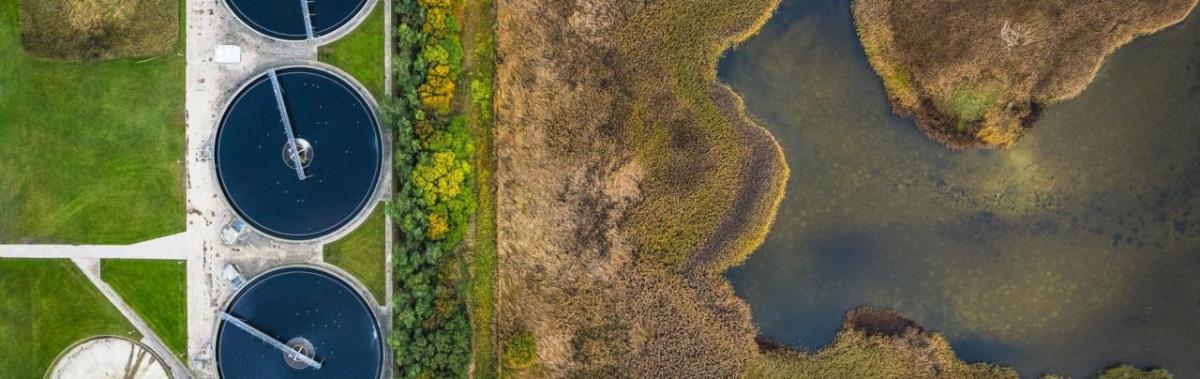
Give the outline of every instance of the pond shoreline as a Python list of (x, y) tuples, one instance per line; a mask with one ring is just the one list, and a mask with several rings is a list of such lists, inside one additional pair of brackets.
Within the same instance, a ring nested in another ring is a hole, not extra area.
[(760, 334), (798, 350), (824, 349), (843, 336), (834, 334), (848, 309), (865, 306), (896, 311), (946, 337), (963, 360), (993, 362), (1035, 377), (1047, 372), (1088, 378), (1117, 362), (1164, 368), (1180, 375), (1195, 371), (1197, 327), (1182, 320), (1197, 310), (1196, 247), (1200, 245), (1197, 192), (1200, 188), (1200, 123), (1196, 109), (1197, 17), (1130, 44), (1108, 57), (1095, 80), (1075, 99), (1044, 110), (1037, 131), (1009, 150), (979, 149), (955, 152), (929, 139), (911, 121), (894, 116), (877, 71), (866, 61), (849, 5), (841, 1), (787, 0), (760, 33), (729, 52), (720, 65), (720, 78), (746, 100), (747, 111), (782, 143), (791, 174), (786, 195), (764, 245), (726, 276), (749, 306)]

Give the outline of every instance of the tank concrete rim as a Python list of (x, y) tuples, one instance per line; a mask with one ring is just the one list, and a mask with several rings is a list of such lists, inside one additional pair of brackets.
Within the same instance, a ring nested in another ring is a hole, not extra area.
[(345, 36), (358, 27), (364, 21), (380, 0), (367, 0), (363, 7), (347, 22), (329, 33), (310, 40), (301, 39), (297, 40), (280, 38), (262, 33), (248, 23), (237, 14), (227, 0), (217, 0), (222, 3), (224, 8), (244, 29), (248, 30), (254, 35), (267, 38), (276, 42), (304, 45), (309, 44), (316, 46), (320, 46), (331, 43)]
[[(381, 368), (379, 374), (379, 379), (383, 379), (386, 375), (387, 370), (383, 369), (391, 365), (391, 352), (389, 344), (385, 342), (387, 338), (382, 320), (386, 315), (382, 308), (361, 282), (347, 272), (335, 266), (323, 262), (319, 263), (301, 263), (280, 265), (263, 271), (246, 280), (247, 285), (261, 277), (278, 271), (298, 268), (316, 270), (330, 275), (348, 285), (366, 304), (380, 338)], [(214, 348), (219, 344), (218, 338), (222, 322), (219, 317), (214, 317), (212, 327)], [(241, 290), (239, 289), (228, 296), (217, 310), (227, 311)], [(214, 349), (213, 362), (219, 378), (221, 378), (219, 356)]]
[(236, 218), (243, 218), (224, 193), (224, 189), (218, 173), (215, 156), (216, 147), (215, 143), (225, 118), (225, 114), (236, 98), (256, 80), (270, 70), (280, 70), (294, 68), (308, 68), (320, 70), (329, 73), (342, 80), (352, 88), (364, 99), (375, 122), (376, 133), (380, 140), (379, 170), (375, 179), (375, 185), (362, 208), (344, 225), (318, 237), (306, 239), (291, 239), (283, 238), (264, 232), (255, 225), (247, 223), (249, 227), (257, 233), (275, 242), (287, 244), (313, 244), (322, 245), (343, 238), (364, 222), (382, 199), (384, 185), (389, 174), (388, 166), (383, 163), (391, 160), (391, 146), (388, 134), (384, 133), (379, 116), (379, 107), (377, 101), (363, 85), (347, 73), (334, 66), (322, 62), (295, 60), (265, 65), (241, 79), (240, 83), (236, 89), (228, 93), (221, 109), (222, 116), (216, 119), (208, 140), (210, 142), (204, 152), (209, 158), (209, 172), (221, 194), (220, 201)]

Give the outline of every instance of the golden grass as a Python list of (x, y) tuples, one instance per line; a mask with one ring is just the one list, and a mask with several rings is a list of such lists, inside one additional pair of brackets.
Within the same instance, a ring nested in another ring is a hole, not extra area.
[(180, 13), (180, 2), (173, 0), (20, 0), (21, 39), (23, 48), (32, 55), (48, 58), (75, 61), (85, 61), (158, 56), (172, 51), (176, 45)]
[(1151, 33), (1183, 20), (1196, 4), (1197, 0), (1126, 0), (1095, 2), (1053, 2), (1030, 0), (959, 2), (943, 0), (855, 0), (853, 10), (860, 40), (872, 66), (882, 79), (896, 114), (915, 119), (918, 127), (928, 135), (952, 148), (987, 147), (1011, 147), (1039, 118), (1044, 107), (1077, 96), (1094, 78), (1106, 56), (1138, 36)]
[[(512, 369), (504, 373), (513, 377), (625, 375), (635, 377), (728, 377), (741, 375), (755, 353), (749, 313), (723, 278), (709, 275), (710, 259), (693, 258), (698, 251), (721, 251), (744, 240), (761, 240), (770, 217), (743, 223), (730, 219), (770, 215), (782, 191), (782, 154), (767, 133), (747, 122), (731, 92), (715, 84), (715, 62), (723, 46), (710, 46), (699, 56), (692, 49), (745, 36), (744, 30), (763, 21), (777, 2), (683, 1), (649, 4), (601, 1), (507, 0), (497, 2), (497, 226), (498, 230), (497, 339), (503, 341), (526, 330), (537, 340), (537, 364), (527, 369)], [(702, 26), (687, 19), (717, 17), (712, 25)], [(758, 235), (740, 232), (751, 226), (762, 226)], [(748, 181), (748, 170), (769, 180)], [(701, 43), (690, 36), (714, 36)], [(731, 22), (722, 29), (715, 22)]]
[(714, 274), (740, 262), (763, 241), (782, 197), (788, 173), (781, 149), (770, 134), (747, 118), (741, 100), (729, 89), (716, 83), (716, 61), (724, 50), (752, 35), (770, 16), (778, 0), (730, 2), (706, 0), (685, 0), (655, 4), (632, 14), (619, 36), (619, 60), (629, 63), (623, 72), (633, 112), (626, 124), (637, 157), (648, 173), (641, 185), (644, 200), (631, 217), (631, 226), (644, 259), (670, 267), (684, 265)]

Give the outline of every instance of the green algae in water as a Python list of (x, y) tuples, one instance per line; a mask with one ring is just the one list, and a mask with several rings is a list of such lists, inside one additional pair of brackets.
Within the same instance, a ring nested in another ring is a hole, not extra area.
[(1043, 120), (1012, 150), (954, 153), (925, 138), (911, 123), (891, 115), (880, 80), (870, 69), (855, 35), (848, 2), (787, 0), (760, 33), (729, 54), (720, 64), (720, 76), (744, 97), (748, 110), (781, 142), (791, 170), (786, 197), (766, 243), (748, 261), (728, 274), (738, 293), (746, 299), (763, 334), (781, 342), (814, 350), (830, 342), (845, 310), (864, 305), (892, 308), (947, 336), (963, 359), (1012, 365), (1026, 377), (1051, 372), (1085, 378), (1117, 362), (1165, 367), (1181, 378), (1200, 373), (1200, 143), (1200, 16), (1125, 46), (1107, 60), (1095, 82), (1079, 98), (1049, 107)]

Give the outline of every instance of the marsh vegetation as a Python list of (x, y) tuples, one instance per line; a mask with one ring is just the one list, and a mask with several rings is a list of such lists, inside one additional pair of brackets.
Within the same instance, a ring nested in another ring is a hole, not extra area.
[(1133, 39), (1181, 21), (1196, 4), (1196, 0), (1106, 1), (1082, 2), (1017, 0), (958, 2), (938, 0), (908, 1), (880, 0), (854, 0), (854, 17), (862, 44), (873, 67), (882, 78), (894, 111), (901, 116), (912, 118), (920, 129), (934, 139), (956, 149), (980, 146), (1011, 147), (1040, 118), (1045, 107), (1075, 97), (1087, 87), (1108, 55)]
[(31, 55), (59, 60), (86, 61), (152, 57), (173, 52), (179, 43), (180, 34), (178, 30), (182, 5), (179, 0), (10, 0), (20, 3), (20, 39), (25, 51)]
[[(508, 364), (513, 377), (735, 377), (747, 374), (795, 377), (807, 374), (865, 372), (884, 378), (910, 374), (951, 377), (965, 371), (1011, 375), (1010, 371), (986, 365), (968, 365), (956, 359), (946, 343), (929, 348), (908, 348), (943, 339), (914, 327), (911, 332), (868, 337), (849, 327), (843, 343), (817, 353), (760, 350), (746, 307), (719, 274), (742, 259), (759, 243), (780, 199), (787, 172), (776, 142), (743, 115), (738, 97), (716, 83), (715, 60), (727, 46), (747, 37), (768, 18), (776, 2), (678, 1), (642, 4), (583, 1), (572, 4), (559, 2), (500, 1), (498, 14), (497, 139), (499, 278), (498, 339), (514, 344), (528, 333), (534, 337), (537, 359), (533, 365)], [(875, 366), (870, 362), (935, 362)], [(536, 22), (543, 19), (567, 19), (566, 23)]]
[(747, 315), (723, 280), (710, 274), (748, 252), (762, 235), (782, 191), (782, 156), (769, 136), (739, 113), (736, 97), (715, 83), (714, 61), (721, 51), (768, 17), (774, 2), (675, 1), (649, 4), (599, 1), (501, 1), (497, 3), (497, 214), (498, 240), (497, 337), (503, 342), (526, 330), (536, 338), (537, 363), (530, 368), (507, 371), (514, 376), (737, 376), (754, 355), (753, 329)]

